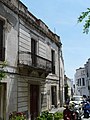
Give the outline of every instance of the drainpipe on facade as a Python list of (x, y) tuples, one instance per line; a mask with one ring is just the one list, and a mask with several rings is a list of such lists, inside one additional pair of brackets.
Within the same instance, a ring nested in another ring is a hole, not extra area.
[[(18, 63), (16, 64), (19, 64), (19, 12), (18, 14), (18, 54), (17, 52), (18, 56), (17, 54), (18, 58), (18, 62), (17, 60)], [(18, 86), (17, 88), (17, 112), (18, 110)], [(18, 11), (19, 9), (19, 0), (18, 2)], [(18, 85), (18, 78), (17, 80), (17, 87)]]
[(58, 57), (59, 69), (59, 96), (60, 104), (60, 108), (62, 106), (61, 103), (61, 91), (60, 80), (61, 76), (60, 78), (60, 64), (61, 52), (61, 47), (62, 45), (60, 41), (60, 45), (58, 49)]

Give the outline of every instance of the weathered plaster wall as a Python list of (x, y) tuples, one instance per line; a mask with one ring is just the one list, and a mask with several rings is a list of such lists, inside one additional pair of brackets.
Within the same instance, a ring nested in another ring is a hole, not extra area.
[(5, 62), (6, 60), (8, 65), (16, 67), (17, 65), (17, 61), (18, 47), (18, 16), (13, 12), (1, 3), (0, 4), (0, 15), (3, 20), (4, 21), (5, 21), (4, 29), (4, 33), (5, 47)]

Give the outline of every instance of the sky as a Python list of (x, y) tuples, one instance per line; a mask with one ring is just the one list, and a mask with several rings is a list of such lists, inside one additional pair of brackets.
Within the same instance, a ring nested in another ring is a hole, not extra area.
[(90, 0), (21, 0), (27, 7), (30, 12), (39, 19), (40, 19), (54, 32), (58, 35), (59, 35), (62, 43), (62, 47), (64, 62), (65, 73), (70, 79), (74, 79), (74, 75), (76, 71), (79, 67), (84, 67), (84, 65), (90, 57), (90, 33), (88, 34), (84, 34), (83, 31), (83, 23), (77, 23), (78, 18), (81, 13), (81, 12), (86, 11), (86, 9), (90, 7)]

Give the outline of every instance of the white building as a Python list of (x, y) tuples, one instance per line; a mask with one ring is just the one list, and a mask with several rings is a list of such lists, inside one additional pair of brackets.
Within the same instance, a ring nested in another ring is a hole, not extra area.
[(88, 83), (85, 70), (84, 66), (82, 69), (81, 67), (78, 69), (76, 69), (75, 78), (75, 95), (84, 95), (88, 96), (89, 94), (88, 90), (88, 86), (87, 81)]
[[(61, 44), (60, 37), (52, 32), (45, 23), (39, 19), (37, 19), (34, 15), (29, 12), (27, 8), (23, 3), (18, 0), (0, 0), (0, 65), (4, 61), (8, 62), (4, 70), (6, 74), (5, 78), (1, 80), (0, 85), (0, 117), (4, 119), (4, 120), (8, 120), (9, 114), (14, 111), (23, 112), (24, 112), (28, 115), (28, 119), (34, 120), (41, 112), (46, 110), (50, 110), (53, 104), (56, 108), (60, 106), (60, 90), (61, 92), (60, 85), (61, 87), (60, 81), (61, 79), (62, 87), (62, 92), (63, 90), (62, 97), (64, 92), (63, 86), (64, 82), (63, 83), (64, 77), (64, 65), (63, 60), (60, 55), (61, 53)], [(59, 72), (62, 71), (61, 73)]]
[(87, 85), (89, 94), (88, 94), (90, 97), (90, 57), (84, 66), (85, 66), (86, 77), (87, 81)]

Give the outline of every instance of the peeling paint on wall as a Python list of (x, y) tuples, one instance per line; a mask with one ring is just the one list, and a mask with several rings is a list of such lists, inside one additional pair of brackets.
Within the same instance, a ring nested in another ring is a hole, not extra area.
[(1, 3), (0, 4), (0, 15), (4, 17), (10, 25), (16, 29), (16, 26), (18, 22), (18, 19), (15, 13), (13, 12)]

